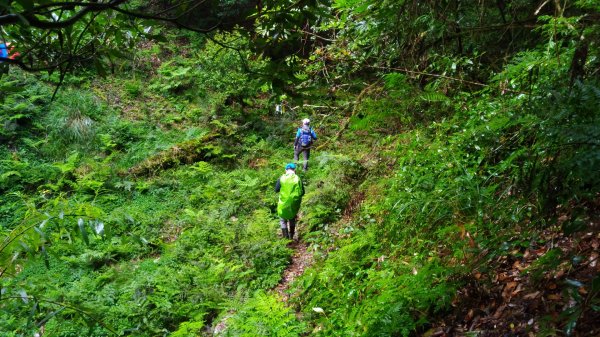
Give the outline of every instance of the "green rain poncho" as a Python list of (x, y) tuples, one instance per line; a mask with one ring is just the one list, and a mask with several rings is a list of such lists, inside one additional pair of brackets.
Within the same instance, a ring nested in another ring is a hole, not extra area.
[(286, 173), (280, 177), (280, 191), (277, 212), (279, 217), (288, 220), (293, 219), (298, 212), (303, 194), (303, 188), (299, 177), (293, 173)]

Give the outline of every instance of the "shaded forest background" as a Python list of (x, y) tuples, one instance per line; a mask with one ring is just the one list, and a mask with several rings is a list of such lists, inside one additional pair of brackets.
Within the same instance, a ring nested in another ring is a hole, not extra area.
[[(263, 336), (585, 336), (599, 334), (600, 279), (598, 275), (600, 159), (599, 1), (389, 1), (383, 0), (285, 1), (122, 1), (69, 2), (0, 0), (0, 43), (10, 42), (10, 57), (0, 59), (0, 231), (0, 330), (4, 336)], [(309, 171), (300, 173), (307, 187), (301, 213), (300, 236), (313, 258), (312, 266), (292, 284), (285, 302), (274, 291), (295, 250), (277, 234), (275, 181), (291, 158), (293, 138), (299, 119), (310, 117), (319, 136)]]

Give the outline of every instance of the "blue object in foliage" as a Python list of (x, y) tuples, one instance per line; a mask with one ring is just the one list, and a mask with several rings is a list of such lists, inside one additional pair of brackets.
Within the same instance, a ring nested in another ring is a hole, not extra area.
[(9, 56), (8, 48), (5, 43), (0, 43), (0, 57), (3, 58), (8, 58)]

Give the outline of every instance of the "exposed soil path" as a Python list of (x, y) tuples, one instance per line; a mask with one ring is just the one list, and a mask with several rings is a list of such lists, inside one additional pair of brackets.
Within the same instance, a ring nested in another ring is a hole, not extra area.
[(296, 242), (291, 242), (290, 247), (295, 250), (292, 256), (292, 260), (288, 267), (283, 273), (282, 279), (279, 285), (276, 286), (273, 290), (278, 293), (284, 302), (287, 302), (290, 296), (287, 292), (291, 284), (298, 276), (302, 275), (307, 267), (311, 265), (312, 261), (312, 253), (308, 251), (308, 245), (303, 242), (300, 241)]
[[(306, 243), (299, 241), (290, 242), (290, 246), (294, 251), (291, 262), (283, 273), (281, 282), (271, 290), (276, 292), (284, 303), (287, 303), (290, 296), (287, 292), (291, 284), (298, 276), (302, 275), (307, 267), (311, 265), (313, 257), (311, 252), (308, 251), (308, 246)], [(233, 312), (229, 312), (231, 313), (222, 319), (209, 331), (215, 336), (221, 336), (227, 329), (227, 321)]]

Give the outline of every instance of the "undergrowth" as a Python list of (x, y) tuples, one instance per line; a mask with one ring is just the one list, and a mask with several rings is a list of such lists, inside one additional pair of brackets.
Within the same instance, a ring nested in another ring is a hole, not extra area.
[[(20, 89), (2, 92), (0, 141), (7, 145), (0, 148), (0, 229), (4, 238), (0, 251), (0, 325), (7, 336), (28, 336), (38, 333), (53, 336), (157, 335), (186, 336), (208, 335), (220, 324), (225, 324), (224, 336), (338, 336), (408, 336), (423, 333), (452, 309), (458, 291), (475, 271), (492, 274), (499, 257), (518, 254), (542, 240), (540, 231), (558, 229), (570, 236), (591, 229), (600, 185), (599, 82), (592, 80), (564, 82), (570, 66), (559, 60), (571, 58), (575, 47), (543, 46), (520, 53), (479, 92), (440, 91), (449, 85), (441, 79), (423, 85), (400, 73), (382, 74), (373, 84), (359, 89), (358, 80), (345, 91), (315, 90), (312, 103), (275, 114), (271, 86), (243, 70), (260, 71), (266, 61), (241, 51), (244, 41), (233, 36), (239, 51), (200, 38), (191, 42), (202, 51), (186, 49), (179, 54), (168, 44), (155, 43), (136, 53), (141, 68), (131, 70), (133, 77), (111, 77), (102, 82), (75, 75), (67, 79), (56, 101), (50, 103), (52, 77), (39, 78), (16, 70), (2, 78)], [(287, 304), (273, 293), (293, 253), (286, 240), (279, 238), (274, 183), (293, 154), (292, 143), (297, 120), (311, 116), (320, 140), (312, 153), (309, 172), (298, 172), (306, 185), (298, 233), (316, 261), (292, 286)], [(556, 331), (576, 326), (578, 318), (598, 307), (597, 275), (590, 279), (572, 280), (565, 293), (573, 305), (563, 310), (550, 328)], [(553, 249), (527, 271), (539, 283), (546, 272), (573, 258)], [(585, 300), (578, 296), (574, 287), (591, 290)], [(448, 58), (444, 68), (453, 68)]]
[[(373, 125), (370, 134), (356, 134), (345, 143), (338, 144), (338, 151), (363, 155), (360, 161), (370, 168), (365, 181), (351, 192), (366, 194), (360, 209), (352, 218), (336, 223), (338, 233), (326, 256), (297, 281), (292, 304), (311, 322), (311, 335), (367, 335), (371, 336), (410, 335), (425, 331), (432, 323), (431, 318), (443, 315), (455, 298), (457, 290), (474, 270), (493, 273), (496, 258), (512, 251), (536, 246), (537, 231), (554, 226), (560, 213), (569, 219), (561, 224), (565, 233), (574, 233), (589, 228), (583, 223), (593, 221), (593, 214), (586, 204), (598, 196), (597, 175), (585, 174), (578, 169), (585, 167), (588, 172), (599, 170), (597, 134), (598, 83), (576, 83), (573, 88), (560, 87), (560, 77), (553, 69), (558, 66), (546, 53), (548, 65), (540, 74), (546, 81), (527, 95), (494, 96), (485, 90), (475, 95), (455, 96), (453, 116), (432, 115), (418, 123), (423, 126), (402, 133), (387, 131), (388, 137), (371, 138), (381, 126)], [(384, 113), (389, 124), (391, 114), (380, 108), (390, 109), (398, 98), (393, 94), (374, 105), (369, 100), (362, 104), (363, 109), (378, 108), (352, 120), (350, 129), (361, 130), (372, 126), (364, 120)], [(523, 64), (517, 63), (498, 76), (499, 81)], [(573, 315), (556, 324), (572, 324)], [(406, 93), (403, 99), (414, 99), (415, 93)], [(395, 114), (406, 115), (401, 104)], [(585, 286), (593, 287), (591, 278)]]

